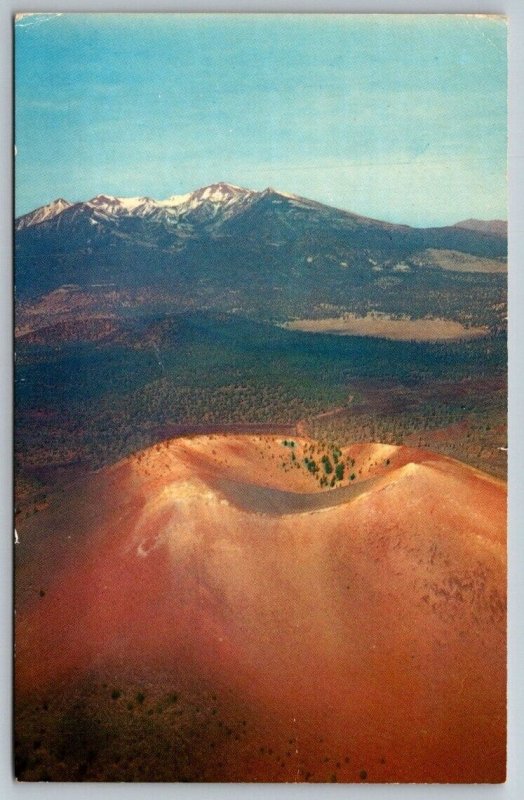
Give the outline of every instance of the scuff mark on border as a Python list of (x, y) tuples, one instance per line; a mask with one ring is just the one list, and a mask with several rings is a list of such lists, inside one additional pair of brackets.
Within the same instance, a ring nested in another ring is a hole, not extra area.
[(34, 27), (35, 25), (39, 25), (52, 20), (63, 15), (63, 12), (42, 13), (40, 12), (23, 12), (15, 14), (15, 25), (19, 28)]

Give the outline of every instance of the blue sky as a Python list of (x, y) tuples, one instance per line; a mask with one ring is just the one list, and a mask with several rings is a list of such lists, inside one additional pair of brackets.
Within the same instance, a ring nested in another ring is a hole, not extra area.
[(169, 15), (65, 14), (25, 16), (16, 23), (15, 64), (16, 214), (24, 213), (57, 197), (80, 201), (102, 192), (123, 196), (144, 195), (161, 198), (222, 180), (259, 190), (269, 185), (376, 218), (417, 225), (444, 225), (467, 217), (506, 218), (506, 26), (499, 18), (427, 16)]

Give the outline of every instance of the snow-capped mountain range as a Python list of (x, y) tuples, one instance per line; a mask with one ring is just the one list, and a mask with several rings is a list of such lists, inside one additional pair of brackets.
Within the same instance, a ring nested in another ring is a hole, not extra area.
[[(117, 197), (105, 194), (98, 195), (87, 201), (73, 203), (60, 198), (18, 218), (15, 223), (15, 229), (19, 231), (52, 220), (67, 212), (66, 217), (71, 219), (78, 214), (89, 212), (93, 223), (129, 216), (147, 218), (156, 221), (178, 223), (190, 214), (192, 221), (210, 221), (220, 211), (221, 220), (227, 219), (244, 210), (253, 202), (272, 190), (268, 189), (263, 192), (257, 192), (223, 182), (200, 188), (190, 193), (171, 196), (163, 200), (158, 200), (148, 197)], [(282, 197), (301, 199), (292, 195), (282, 193)]]
[(217, 183), (184, 195), (174, 195), (162, 201), (146, 197), (117, 197), (100, 194), (84, 202), (71, 203), (61, 198), (16, 220), (15, 255), (16, 294), (18, 299), (38, 298), (63, 286), (116, 285), (121, 290), (147, 288), (197, 307), (248, 312), (258, 317), (303, 317), (321, 308), (360, 311), (375, 308), (403, 315), (416, 308), (420, 314), (435, 314), (434, 294), (445, 298), (445, 308), (462, 309), (471, 289), (472, 273), (478, 272), (477, 319), (484, 325), (486, 297), (495, 309), (505, 275), (507, 244), (506, 237), (486, 229), (474, 229), (471, 220), (457, 227), (419, 229), (368, 218), (311, 200), (272, 189), (253, 191), (226, 183)]
[[(203, 187), (189, 193), (171, 196), (166, 199), (158, 200), (146, 196), (128, 197), (118, 197), (106, 194), (100, 194), (86, 201), (73, 202), (60, 198), (15, 219), (15, 231), (18, 232), (48, 223), (54, 228), (60, 229), (78, 221), (94, 226), (139, 218), (145, 222), (160, 223), (185, 235), (195, 227), (200, 228), (204, 226), (212, 235), (224, 223), (240, 216), (261, 201), (268, 201), (276, 209), (283, 205), (289, 214), (305, 212), (344, 225), (362, 224), (385, 230), (417, 230), (409, 227), (367, 218), (351, 212), (334, 208), (310, 199), (269, 188), (259, 192), (223, 182)], [(507, 222), (498, 220), (467, 220), (452, 227), (503, 237), (507, 236)]]

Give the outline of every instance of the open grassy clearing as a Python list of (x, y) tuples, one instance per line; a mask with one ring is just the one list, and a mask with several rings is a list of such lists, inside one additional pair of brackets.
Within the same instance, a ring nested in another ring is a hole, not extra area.
[(457, 321), (439, 318), (425, 318), (413, 319), (392, 317), (386, 314), (372, 313), (360, 318), (353, 314), (347, 314), (338, 318), (310, 319), (291, 320), (284, 326), (291, 330), (298, 330), (311, 333), (325, 333), (343, 336), (368, 336), (403, 341), (439, 341), (474, 338), (488, 334), (488, 327), (467, 327)]

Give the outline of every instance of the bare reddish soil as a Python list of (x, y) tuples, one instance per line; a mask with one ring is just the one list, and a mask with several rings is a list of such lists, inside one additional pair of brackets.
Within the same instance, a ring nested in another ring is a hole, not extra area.
[[(345, 448), (343, 457), (355, 461), (354, 489), (320, 490), (314, 477), (293, 461), (279, 438), (264, 436), (209, 436), (173, 440), (130, 458), (48, 498), (48, 507), (22, 524), (16, 549), (16, 725), (18, 777), (27, 780), (132, 780), (501, 782), (505, 779), (506, 484), (457, 462), (416, 448), (369, 444)], [(275, 508), (271, 493), (300, 493), (300, 504)], [(298, 460), (317, 445), (302, 438), (294, 443)], [(332, 505), (315, 506), (314, 495), (332, 498)]]

